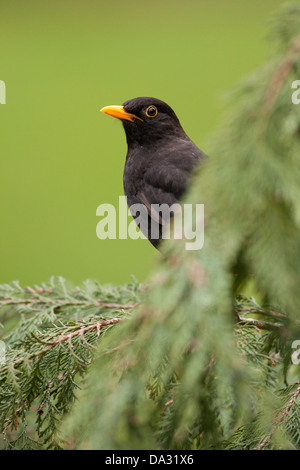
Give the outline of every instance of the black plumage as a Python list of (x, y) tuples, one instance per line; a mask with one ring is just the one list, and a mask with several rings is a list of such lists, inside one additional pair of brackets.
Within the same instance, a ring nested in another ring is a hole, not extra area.
[(129, 208), (136, 204), (143, 204), (146, 211), (147, 225), (140, 224), (141, 217), (137, 218), (140, 214), (130, 210), (143, 232), (154, 246), (158, 248), (159, 240), (151, 235), (151, 224), (158, 224), (159, 238), (161, 238), (163, 221), (156, 211), (151, 210), (151, 206), (165, 204), (169, 206), (180, 201), (187, 188), (190, 176), (197, 166), (207, 158), (206, 154), (199, 149), (185, 133), (178, 118), (172, 108), (164, 102), (155, 98), (147, 97), (139, 97), (125, 102), (122, 106), (109, 106), (100, 110), (122, 120), (125, 132), (128, 147), (123, 178), (124, 190)]

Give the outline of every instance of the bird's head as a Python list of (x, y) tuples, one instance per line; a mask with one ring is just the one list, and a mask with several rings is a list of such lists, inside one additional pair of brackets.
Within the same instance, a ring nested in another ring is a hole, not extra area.
[(175, 136), (185, 138), (186, 136), (175, 113), (169, 105), (159, 99), (148, 97), (140, 97), (126, 101), (122, 106), (107, 106), (101, 109), (102, 112), (122, 120), (129, 146), (136, 144), (142, 145), (153, 144), (157, 141), (174, 137)]

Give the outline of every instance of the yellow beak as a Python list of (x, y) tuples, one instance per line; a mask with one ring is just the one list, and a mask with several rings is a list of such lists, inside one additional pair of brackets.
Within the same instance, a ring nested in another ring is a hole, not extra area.
[(134, 119), (136, 119), (143, 120), (136, 115), (126, 112), (123, 106), (115, 105), (112, 106), (109, 106), (103, 107), (100, 111), (111, 116), (119, 119), (124, 120), (134, 121)]

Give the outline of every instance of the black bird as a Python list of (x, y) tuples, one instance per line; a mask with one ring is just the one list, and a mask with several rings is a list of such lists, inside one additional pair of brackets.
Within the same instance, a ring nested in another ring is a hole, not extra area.
[[(207, 158), (206, 154), (199, 149), (191, 140), (184, 131), (175, 113), (169, 105), (159, 99), (148, 97), (140, 97), (126, 101), (122, 106), (108, 106), (101, 109), (101, 111), (111, 116), (121, 119), (125, 130), (128, 148), (123, 178), (124, 191), (130, 211), (141, 230), (156, 249), (162, 236), (164, 221), (157, 209), (157, 205), (167, 204), (169, 207), (180, 201), (187, 188), (189, 178), (197, 165)], [(143, 205), (145, 218), (141, 217), (140, 213), (135, 211), (135, 204)], [(158, 227), (158, 235), (154, 227)]]

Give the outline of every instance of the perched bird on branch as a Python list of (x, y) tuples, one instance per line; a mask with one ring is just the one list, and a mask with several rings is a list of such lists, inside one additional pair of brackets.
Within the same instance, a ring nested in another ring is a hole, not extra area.
[[(185, 133), (175, 113), (169, 105), (159, 99), (148, 97), (140, 97), (126, 101), (122, 106), (108, 106), (101, 109), (102, 112), (122, 120), (126, 136), (128, 148), (123, 178), (124, 190), (128, 205), (132, 215), (143, 233), (157, 249), (162, 235), (164, 219), (157, 207), (164, 204), (168, 207), (179, 202), (187, 189), (189, 178), (197, 165), (207, 158), (206, 154), (199, 149)], [(142, 212), (136, 210), (140, 205), (144, 208)]]

